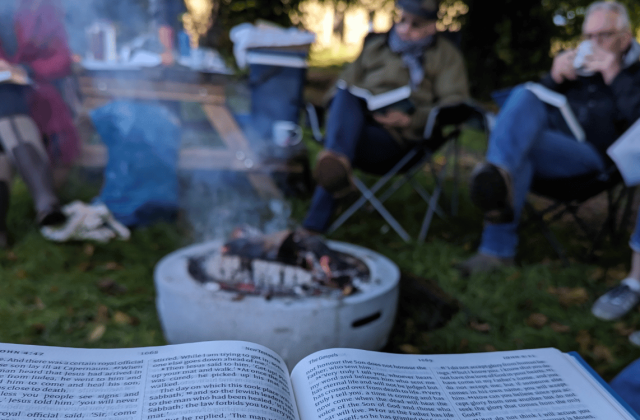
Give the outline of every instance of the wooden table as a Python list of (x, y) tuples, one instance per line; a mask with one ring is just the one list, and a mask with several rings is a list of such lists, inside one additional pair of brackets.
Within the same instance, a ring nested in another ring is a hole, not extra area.
[[(225, 103), (225, 93), (223, 84), (206, 82), (181, 82), (160, 80), (152, 81), (133, 78), (118, 79), (106, 76), (82, 75), (79, 80), (85, 111), (101, 106), (114, 99), (151, 100), (199, 103), (212, 127), (217, 131), (225, 145), (226, 149), (200, 148), (187, 148), (180, 151), (178, 168), (188, 170), (228, 170), (245, 172), (250, 182), (262, 197), (271, 198), (280, 198), (283, 194), (268, 174), (277, 171), (295, 171), (299, 168), (282, 165), (261, 165), (258, 159)], [(103, 144), (88, 144), (84, 141), (79, 164), (86, 167), (105, 167), (107, 160), (107, 150)]]

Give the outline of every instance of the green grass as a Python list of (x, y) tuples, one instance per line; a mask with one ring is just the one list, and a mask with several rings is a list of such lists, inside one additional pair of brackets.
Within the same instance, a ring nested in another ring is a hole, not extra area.
[[(633, 327), (640, 327), (640, 312), (635, 311), (620, 322), (601, 322), (591, 316), (589, 310), (594, 299), (623, 277), (631, 253), (624, 242), (614, 246), (606, 242), (597, 264), (582, 261), (585, 243), (576, 232), (576, 226), (567, 222), (558, 223), (553, 227), (574, 261), (568, 268), (561, 265), (537, 229), (524, 226), (518, 266), (499, 273), (462, 278), (451, 265), (470, 256), (477, 245), (481, 231), (481, 217), (471, 204), (464, 190), (460, 193), (460, 213), (455, 217), (434, 220), (426, 243), (405, 243), (374, 213), (360, 212), (330, 238), (363, 245), (388, 256), (405, 272), (419, 277), (422, 285), (434, 283), (459, 302), (461, 309), (443, 328), (427, 331), (428, 315), (434, 309), (425, 295), (415, 294), (401, 299), (399, 317), (386, 350), (397, 352), (442, 353), (477, 352), (553, 346), (565, 351), (578, 350), (607, 380), (640, 355), (640, 349), (629, 345), (626, 336)], [(76, 243), (56, 244), (44, 240), (35, 227), (31, 200), (23, 184), (18, 182), (13, 190), (9, 224), (15, 243), (11, 250), (0, 252), (0, 342), (77, 347), (125, 347), (165, 344), (154, 304), (153, 268), (160, 258), (185, 244), (186, 229), (178, 224), (162, 224), (135, 230), (130, 241), (105, 244)], [(401, 190), (387, 202), (389, 208), (410, 232), (417, 232), (425, 211), (423, 202), (408, 187)], [(77, 175), (76, 181), (66, 186), (62, 196), (65, 201), (80, 199), (88, 201), (99, 191), (96, 185), (81, 181)], [(481, 153), (483, 139), (474, 133), (466, 133), (464, 143), (471, 156)], [(292, 200), (293, 217), (300, 222), (308, 205), (308, 200)], [(424, 185), (431, 186), (430, 179), (423, 175), (420, 180)], [(320, 148), (310, 144), (313, 154)], [(446, 191), (452, 192), (450, 179)]]

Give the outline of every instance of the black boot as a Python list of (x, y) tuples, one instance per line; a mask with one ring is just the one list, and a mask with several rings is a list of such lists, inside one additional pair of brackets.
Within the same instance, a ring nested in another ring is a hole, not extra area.
[(54, 192), (53, 179), (51, 168), (49, 162), (43, 158), (34, 145), (24, 142), (13, 148), (11, 152), (14, 158), (16, 169), (25, 182), (33, 198), (37, 214), (36, 219), (37, 223), (41, 226), (56, 225), (66, 222), (66, 216), (61, 212), (59, 201)]
[(0, 181), (0, 249), (8, 248), (8, 231), (6, 223), (9, 205), (10, 190), (7, 182)]

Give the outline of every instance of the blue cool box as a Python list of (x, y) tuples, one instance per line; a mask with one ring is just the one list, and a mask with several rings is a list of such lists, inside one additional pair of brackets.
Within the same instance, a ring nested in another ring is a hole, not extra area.
[(251, 110), (253, 127), (263, 139), (271, 139), (273, 122), (278, 121), (289, 121), (298, 124), (300, 111), (303, 105), (303, 91), (307, 68), (307, 52), (272, 50), (250, 50), (247, 55), (247, 61), (249, 65), (249, 81), (251, 92)]

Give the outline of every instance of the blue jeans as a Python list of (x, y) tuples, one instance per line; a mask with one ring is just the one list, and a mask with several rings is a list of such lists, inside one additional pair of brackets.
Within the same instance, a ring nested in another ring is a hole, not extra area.
[[(353, 95), (346, 90), (338, 89), (329, 110), (325, 138), (325, 148), (346, 156), (354, 167), (376, 174), (382, 174), (390, 170), (404, 155), (406, 151), (391, 135), (388, 131), (372, 119), (363, 101)], [(303, 222), (303, 226), (308, 229), (319, 232), (324, 232), (328, 228), (331, 217), (335, 209), (335, 200), (332, 195), (321, 187), (316, 187), (311, 202), (311, 206)]]
[(631, 237), (630, 242), (629, 244), (633, 251), (640, 253), (640, 209), (639, 209), (637, 217), (637, 219), (634, 231)]
[(517, 229), (521, 213), (533, 178), (561, 178), (577, 176), (605, 169), (605, 160), (592, 145), (586, 142), (580, 143), (570, 134), (565, 124), (559, 123), (553, 108), (549, 107), (538, 99), (534, 94), (522, 87), (517, 87), (513, 91), (497, 118), (496, 124), (490, 136), (486, 160), (491, 163), (505, 170), (511, 175), (515, 218), (512, 223), (500, 224), (486, 224), (482, 236), (479, 252), (500, 257), (511, 257), (515, 256), (518, 240)]
[(636, 411), (640, 414), (640, 359), (638, 359), (629, 365), (614, 378), (610, 383), (610, 385), (616, 393)]

